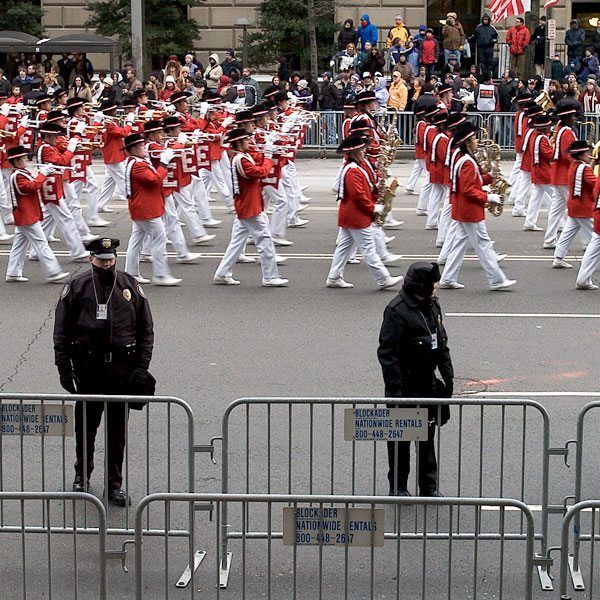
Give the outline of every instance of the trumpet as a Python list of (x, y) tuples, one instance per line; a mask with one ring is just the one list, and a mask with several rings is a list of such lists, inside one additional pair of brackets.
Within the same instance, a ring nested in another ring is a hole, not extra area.
[(17, 131), (11, 132), (3, 130), (0, 130), (0, 138), (8, 137), (11, 138), (15, 138), (17, 135)]
[(69, 170), (71, 170), (75, 167), (69, 166), (67, 166), (55, 165), (51, 163), (29, 163), (29, 167), (30, 166), (37, 168), (38, 170), (43, 167), (52, 167), (56, 172), (63, 173)]
[(261, 152), (265, 152), (268, 148), (274, 154), (280, 155), (287, 154), (293, 154), (298, 148), (294, 145), (272, 145), (268, 144), (258, 143), (259, 144), (254, 144), (253, 148), (254, 148)]
[(76, 152), (87, 152), (92, 151), (95, 149), (100, 149), (104, 147), (103, 141), (89, 141), (85, 140), (80, 143), (77, 147)]
[(201, 131), (195, 130), (188, 136), (188, 141), (194, 144), (205, 141), (216, 141), (220, 139), (220, 134), (216, 134), (206, 133)]
[[(173, 158), (180, 158), (191, 153), (191, 149), (187, 148), (177, 148), (173, 150)], [(148, 155), (152, 158), (159, 158), (164, 150), (156, 150), (149, 150)]]

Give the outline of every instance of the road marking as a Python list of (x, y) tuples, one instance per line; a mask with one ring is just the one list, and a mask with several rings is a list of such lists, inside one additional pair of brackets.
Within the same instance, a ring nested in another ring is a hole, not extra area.
[(507, 391), (503, 392), (499, 391), (491, 391), (487, 392), (465, 392), (464, 396), (491, 397), (497, 397), (501, 398), (508, 397), (512, 398), (535, 397), (600, 397), (600, 392), (581, 392), (549, 391)]
[(445, 313), (445, 316), (450, 317), (487, 317), (510, 318), (595, 318), (600, 318), (600, 314), (568, 313), (483, 313), (472, 312), (474, 313), (461, 312), (457, 313)]

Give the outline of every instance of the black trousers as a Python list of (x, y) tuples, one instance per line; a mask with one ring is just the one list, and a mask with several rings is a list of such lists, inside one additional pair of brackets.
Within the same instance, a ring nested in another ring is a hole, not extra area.
[(477, 48), (477, 59), (480, 72), (482, 73), (486, 71), (493, 72), (494, 62), (493, 48)]
[[(430, 495), (437, 490), (437, 462), (435, 452), (435, 438), (436, 425), (430, 422), (428, 430), (428, 440), (423, 442), (416, 442), (418, 446), (418, 482), (420, 495), (425, 496)], [(387, 442), (389, 472), (388, 477), (390, 488), (390, 494), (408, 490), (408, 479), (410, 472), (410, 454), (411, 442)]]

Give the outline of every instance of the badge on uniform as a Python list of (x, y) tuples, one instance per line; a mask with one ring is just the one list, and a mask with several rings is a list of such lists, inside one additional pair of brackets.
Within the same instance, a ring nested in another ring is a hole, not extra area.
[(70, 290), (70, 285), (66, 283), (61, 291), (60, 298), (63, 299), (67, 296)]
[(128, 302), (132, 299), (131, 291), (127, 288), (123, 290), (123, 295), (124, 299)]
[(432, 335), (431, 333), (431, 348), (432, 350), (436, 350), (438, 347), (437, 333), (433, 333)]
[(139, 283), (138, 286), (138, 291), (141, 296), (145, 298), (145, 294), (141, 285)]
[(99, 320), (107, 320), (108, 314), (108, 305), (106, 304), (98, 304), (97, 306), (96, 319)]

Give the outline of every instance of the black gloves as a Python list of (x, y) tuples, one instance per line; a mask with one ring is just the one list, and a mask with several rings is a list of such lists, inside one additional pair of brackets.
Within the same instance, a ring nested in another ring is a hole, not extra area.
[(77, 394), (77, 388), (79, 384), (79, 381), (76, 375), (71, 371), (64, 370), (64, 371), (59, 372), (60, 382), (62, 387), (68, 392), (72, 394)]
[(444, 379), (444, 383), (445, 387), (446, 388), (444, 397), (451, 398), (453, 394), (453, 379), (451, 378), (447, 378), (449, 379)]

